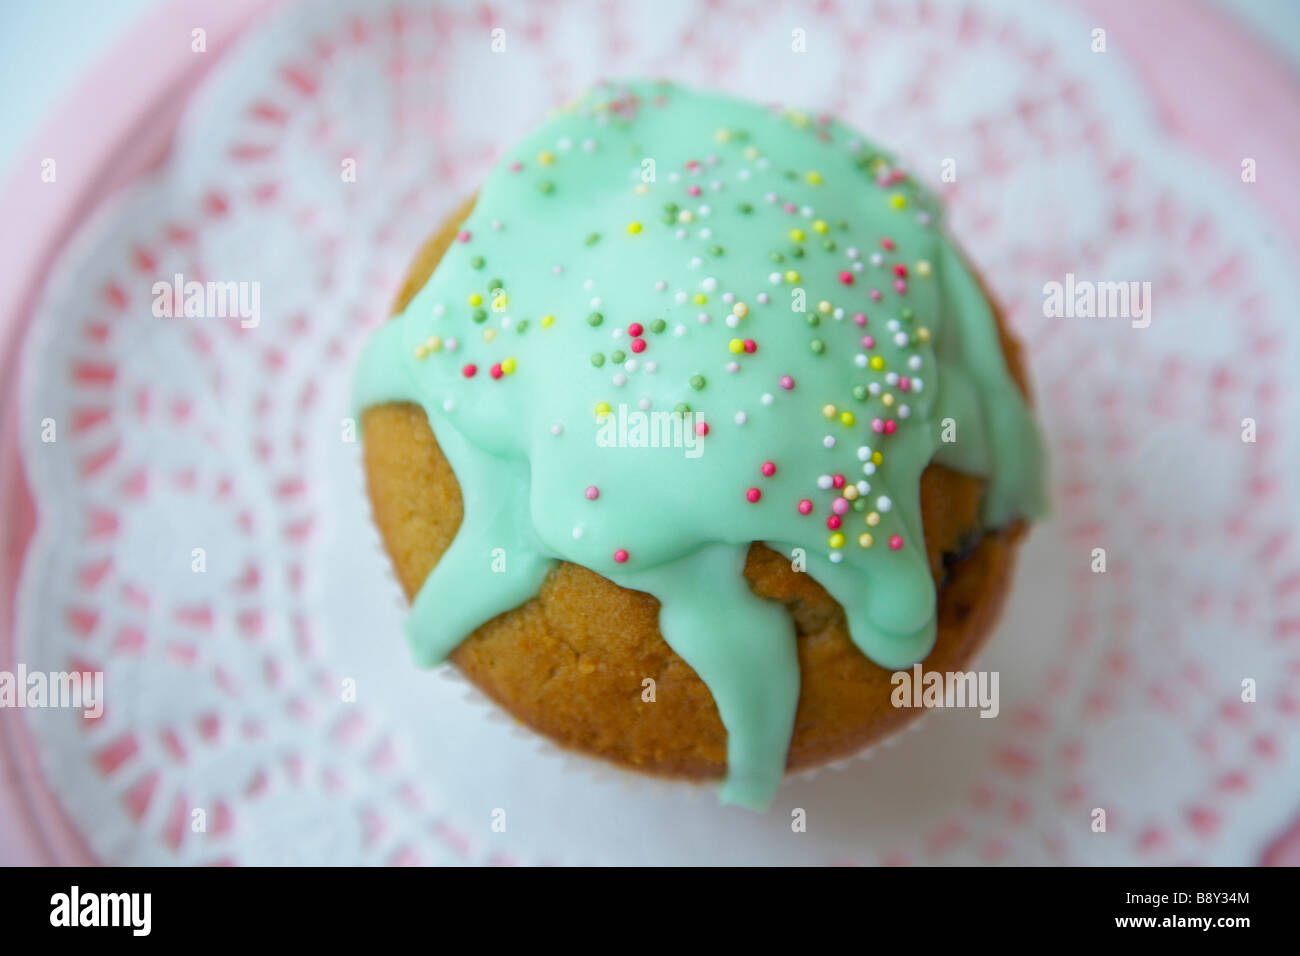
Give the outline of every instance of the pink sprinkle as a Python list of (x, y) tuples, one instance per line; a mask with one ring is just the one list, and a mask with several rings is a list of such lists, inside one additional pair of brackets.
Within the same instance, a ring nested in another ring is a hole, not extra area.
[(770, 461), (766, 461), (761, 466), (761, 472), (765, 477), (770, 477), (776, 472), (776, 467), (774, 463)]
[(783, 207), (784, 211), (788, 213), (793, 213), (797, 211), (797, 207), (794, 203), (790, 202), (786, 202)]
[(899, 380), (899, 388), (903, 391), (909, 391), (911, 385), (910, 378), (906, 376), (902, 376)]
[(846, 270), (839, 273), (839, 278), (842, 283), (846, 285), (850, 285), (853, 283), (854, 279), (852, 272)]
[(755, 353), (757, 349), (757, 345), (755, 341), (751, 339), (746, 339), (743, 343), (744, 350), (747, 354), (751, 354)]
[(693, 159), (688, 161), (687, 161), (685, 165), (687, 169), (691, 170), (695, 170), (699, 168), (700, 164), (698, 160)]
[(747, 500), (751, 503), (757, 503), (761, 497), (761, 491), (755, 487), (751, 487), (746, 493)]
[(635, 338), (641, 336), (643, 332), (643, 326), (639, 323), (634, 322), (628, 326), (627, 331), (630, 336)]
[(882, 239), (880, 244), (885, 250), (890, 251), (894, 250), (895, 244), (891, 238), (886, 237)]
[(894, 265), (894, 274), (901, 278), (906, 278), (907, 274), (907, 268), (905, 264), (898, 263)]
[(872, 431), (876, 433), (882, 433), (884, 429), (884, 422), (879, 418), (874, 418), (871, 424)]
[(630, 344), (631, 350), (635, 353), (641, 353), (646, 347), (646, 341), (640, 338), (635, 338)]
[(615, 550), (614, 559), (617, 563), (625, 563), (628, 561), (629, 555), (627, 551), (623, 549)]
[(462, 230), (457, 235), (457, 240), (462, 243), (467, 243), (471, 238), (471, 233), (467, 230)]
[(831, 530), (836, 530), (840, 528), (842, 524), (842, 519), (837, 515), (832, 514), (826, 521), (826, 526)]
[(882, 292), (878, 289), (872, 289), (869, 293), (870, 298), (874, 301), (880, 301), (882, 297)]
[(813, 505), (811, 501), (807, 499), (803, 499), (798, 504), (797, 508), (800, 514), (805, 515), (810, 514), (813, 508)]
[(896, 279), (894, 283), (894, 288), (898, 293), (903, 294), (907, 292), (907, 284), (905, 280), (901, 279)]
[(856, 313), (854, 316), (854, 323), (860, 327), (865, 327), (867, 324), (867, 316), (863, 313)]
[(598, 499), (600, 493), (598, 487), (594, 485), (586, 487), (585, 491), (585, 495), (588, 500), (594, 500)]
[(515, 161), (509, 164), (509, 170), (513, 173), (517, 173), (522, 170), (523, 167), (521, 162)]
[(701, 421), (696, 424), (695, 429), (697, 436), (703, 437), (709, 435), (709, 427), (706, 422)]
[(890, 435), (895, 434), (897, 427), (895, 420), (889, 420), (884, 423), (884, 430), (885, 434)]
[(701, 189), (698, 184), (691, 184), (687, 189), (688, 194), (694, 197), (700, 195)]
[(781, 388), (785, 390), (791, 390), (796, 386), (793, 378), (787, 375), (780, 377), (779, 383)]
[(832, 504), (832, 510), (835, 515), (844, 515), (849, 510), (850, 506), (849, 501), (843, 497), (839, 497), (834, 500)]
[(873, 349), (875, 344), (875, 340), (873, 336), (867, 335), (862, 338), (861, 342), (864, 348), (869, 349)]
[(500, 379), (504, 373), (500, 364), (493, 364), (490, 368), (490, 374), (493, 379)]
[(477, 372), (477, 367), (475, 364), (471, 363), (462, 367), (462, 374), (467, 378), (473, 378)]
[(896, 551), (901, 549), (903, 545), (903, 539), (899, 535), (895, 535), (890, 538), (889, 543), (890, 548)]
[(832, 483), (834, 488), (839, 489), (843, 488), (846, 484), (846, 480), (843, 474), (837, 474), (833, 476)]

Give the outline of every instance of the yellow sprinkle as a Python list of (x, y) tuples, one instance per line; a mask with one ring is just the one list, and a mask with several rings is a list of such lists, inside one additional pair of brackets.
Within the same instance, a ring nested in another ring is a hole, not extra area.
[(893, 395), (889, 393), (886, 393), (881, 396), (882, 403), (887, 407), (892, 407), (895, 400)]
[(550, 151), (544, 150), (539, 153), (537, 158), (539, 163), (543, 165), (551, 165), (554, 161), (554, 156)]
[(678, 214), (678, 221), (681, 223), (689, 223), (693, 221), (694, 215), (690, 210), (681, 210)]
[(548, 314), (542, 317), (540, 321), (543, 328), (549, 328), (554, 322), (554, 315)]
[(634, 192), (638, 195), (646, 195), (650, 190), (650, 184), (644, 183), (638, 183), (634, 188)]
[(914, 270), (919, 276), (926, 277), (930, 276), (932, 271), (932, 264), (927, 260), (921, 260), (915, 263)]
[(496, 337), (496, 330), (492, 329), (486, 329), (483, 333), (483, 340), (486, 342), (492, 342)]
[(753, 160), (759, 156), (759, 152), (757, 148), (753, 146), (750, 146), (745, 149), (743, 154), (746, 159)]
[(428, 350), (426, 346), (422, 344), (415, 346), (414, 352), (415, 356), (418, 360), (422, 360), (426, 358), (428, 354)]
[(865, 532), (859, 536), (858, 541), (861, 548), (870, 548), (874, 542), (873, 536), (869, 533)]
[(785, 279), (787, 283), (793, 284), (800, 281), (800, 274), (794, 270), (790, 270), (785, 273)]
[(916, 336), (919, 341), (923, 343), (929, 342), (931, 335), (931, 333), (928, 327), (919, 327), (916, 331)]
[(821, 185), (823, 181), (821, 174), (816, 171), (811, 171), (806, 174), (806, 181), (810, 184), (815, 185)]
[(720, 128), (715, 133), (715, 141), (721, 144), (724, 144), (730, 141), (731, 133), (727, 128)]
[(882, 453), (877, 451), (872, 454), (871, 459), (873, 463), (878, 466), (883, 463), (883, 457)]
[(792, 123), (797, 127), (801, 128), (808, 125), (809, 119), (805, 113), (798, 111), (791, 111), (789, 115)]
[(825, 221), (821, 220), (817, 220), (813, 222), (813, 229), (820, 234), (824, 234), (828, 231), (828, 227)]
[(606, 402), (601, 401), (595, 407), (596, 418), (602, 418), (611, 413), (611, 406)]
[(831, 548), (836, 549), (842, 548), (845, 543), (845, 537), (843, 533), (836, 532), (829, 537), (829, 544)]
[(707, 296), (702, 293), (696, 293), (693, 297), (693, 302), (697, 305), (704, 305), (707, 301)]
[(847, 426), (852, 426), (855, 421), (855, 417), (852, 412), (846, 411), (840, 414), (840, 421)]
[(833, 404), (828, 404), (822, 407), (822, 414), (828, 419), (832, 418), (835, 416), (837, 409)]
[(639, 234), (642, 230), (642, 223), (634, 221), (628, 224), (626, 228), (628, 233), (631, 235)]
[(790, 230), (789, 236), (793, 241), (800, 242), (805, 240), (805, 234), (801, 229), (795, 228)]
[(824, 300), (818, 303), (818, 310), (823, 314), (830, 314), (832, 310), (832, 304), (828, 301)]
[(735, 354), (741, 354), (744, 350), (744, 344), (742, 340), (738, 338), (732, 338), (728, 345), (729, 351)]
[(903, 210), (907, 204), (907, 199), (902, 193), (895, 193), (890, 198), (890, 203), (893, 208)]
[(851, 501), (857, 498), (859, 493), (855, 485), (847, 484), (843, 490), (842, 494), (844, 498)]
[(425, 341), (425, 347), (431, 352), (436, 352), (442, 349), (443, 341), (440, 336), (432, 336)]
[(875, 356), (870, 359), (870, 363), (871, 368), (878, 371), (883, 369), (885, 365), (884, 359), (879, 356)]
[(472, 306), (480, 306), (483, 300), (481, 294), (475, 293), (468, 296), (468, 303)]
[(880, 516), (878, 512), (872, 511), (866, 515), (865, 521), (868, 525), (873, 527), (878, 525), (880, 520)]
[(749, 312), (748, 306), (743, 302), (739, 302), (734, 305), (732, 310), (735, 315), (741, 318), (743, 318), (747, 316)]
[(516, 369), (516, 361), (512, 358), (506, 358), (501, 364), (501, 368), (504, 374), (513, 374)]

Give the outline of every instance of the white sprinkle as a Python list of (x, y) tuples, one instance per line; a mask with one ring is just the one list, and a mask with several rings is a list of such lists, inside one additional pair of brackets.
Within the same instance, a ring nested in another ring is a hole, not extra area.
[(909, 418), (911, 410), (909, 405), (903, 404), (898, 407), (897, 412), (899, 418), (902, 419)]
[(667, 282), (661, 278), (654, 283), (654, 290), (658, 292), (662, 292), (666, 290), (667, 286)]
[(883, 263), (883, 254), (876, 252), (870, 256), (870, 261), (872, 265), (879, 266)]
[(688, 263), (688, 267), (692, 269), (698, 269), (702, 264), (702, 259), (699, 257), (692, 257)]
[(834, 448), (836, 444), (836, 440), (834, 436), (828, 435), (823, 438), (822, 444), (828, 449)]
[(889, 512), (892, 508), (892, 502), (890, 498), (882, 495), (883, 496), (878, 497), (876, 502), (877, 510), (883, 513)]
[(864, 496), (870, 492), (871, 488), (870, 483), (865, 480), (859, 480), (856, 485), (859, 494)]
[(770, 298), (769, 294), (765, 292), (758, 293), (757, 299), (758, 303), (766, 305), (770, 302)]
[(729, 305), (733, 304), (735, 301), (735, 294), (731, 292), (727, 292), (723, 294), (722, 298), (724, 302)]
[(828, 556), (829, 560), (833, 563), (841, 563), (843, 560), (843, 554), (839, 551), (831, 551)]
[(684, 291), (678, 291), (674, 297), (678, 304), (684, 304), (688, 299), (688, 294)]
[(838, 307), (833, 310), (832, 316), (835, 320), (840, 321), (844, 318), (845, 313), (844, 308)]
[(674, 237), (679, 240), (684, 240), (688, 235), (688, 231), (684, 228), (679, 228), (674, 232)]
[(863, 473), (869, 476), (874, 475), (876, 471), (876, 465), (872, 462), (869, 461), (863, 464)]
[(435, 317), (442, 317), (446, 312), (446, 308), (445, 304), (439, 303), (433, 307), (433, 313)]
[(733, 360), (728, 362), (725, 367), (726, 371), (730, 373), (734, 373), (738, 372), (740, 367), (738, 362)]
[(455, 401), (449, 398), (444, 401), (442, 406), (444, 411), (445, 412), (449, 413), (453, 411), (455, 407)]
[(687, 333), (687, 326), (680, 324), (674, 328), (674, 335), (679, 338), (685, 336)]
[(711, 277), (707, 277), (700, 282), (700, 284), (702, 289), (707, 292), (711, 292), (716, 290), (718, 286), (717, 278)]
[(733, 313), (726, 314), (725, 322), (728, 327), (733, 328), (738, 327), (741, 318)]
[(564, 270), (562, 265), (556, 265), (552, 266), (552, 271), (554, 275), (561, 275)]
[(669, 173), (668, 177), (669, 181), (675, 183), (680, 180), (680, 174), (674, 171)]
[(622, 372), (617, 372), (612, 378), (612, 382), (615, 387), (623, 387), (627, 381), (627, 376)]
[(765, 200), (769, 203), (776, 203), (779, 198), (775, 192), (769, 192), (764, 196)]
[(575, 526), (572, 531), (572, 535), (575, 540), (580, 540), (583, 536), (583, 529), (579, 526)]
[(879, 382), (871, 382), (868, 386), (868, 390), (871, 395), (876, 396), (880, 395), (882, 391), (881, 386)]
[(638, 360), (634, 358), (630, 358), (624, 364), (624, 368), (626, 372), (633, 373), (638, 369)]
[(651, 400), (647, 397), (640, 398), (637, 403), (639, 410), (646, 411), (651, 408), (652, 404)]
[(918, 378), (911, 379), (911, 390), (915, 392), (921, 392), (924, 388), (924, 382)]
[(614, 327), (611, 331), (611, 339), (614, 341), (620, 341), (624, 334), (624, 329), (620, 327)]
[(720, 191), (723, 187), (722, 181), (714, 180), (709, 183), (711, 189), (715, 191)]
[(887, 322), (887, 327), (890, 332), (897, 332), (902, 327), (897, 319), (892, 319)]
[(764, 393), (761, 397), (760, 401), (764, 405), (771, 405), (774, 400), (774, 396), (770, 393)]
[(594, 151), (596, 147), (596, 140), (587, 137), (582, 144), (582, 148), (587, 151)]
[(697, 317), (699, 324), (708, 324), (710, 321), (710, 315), (707, 313), (699, 313)]
[(831, 476), (827, 474), (820, 475), (817, 480), (818, 487), (824, 490), (830, 489), (833, 484), (833, 480)]
[(858, 259), (860, 255), (859, 250), (855, 247), (850, 247), (846, 250), (846, 254), (849, 259), (854, 260)]
[(591, 308), (596, 309), (601, 308), (602, 300), (599, 296), (591, 298), (590, 303)]
[(750, 179), (750, 170), (741, 168), (736, 177), (743, 181)]
[(644, 369), (646, 373), (651, 374), (655, 373), (658, 368), (657, 362), (652, 360), (646, 362)]
[(748, 420), (748, 416), (745, 412), (741, 411), (736, 413), (734, 419), (736, 424), (742, 426), (746, 424)]
[(897, 385), (899, 378), (898, 373), (890, 372), (885, 375), (886, 384), (892, 386)]
[(866, 368), (869, 362), (868, 356), (864, 353), (856, 354), (854, 361), (855, 365), (859, 368)]
[(587, 278), (584, 282), (584, 290), (589, 291), (593, 290), (596, 284), (594, 278)]
[(813, 210), (812, 207), (804, 205), (800, 211), (802, 216), (806, 218), (811, 218), (813, 214)]
[(494, 219), (490, 224), (493, 231), (499, 231), (502, 229), (503, 225), (502, 221), (498, 219)]
[(857, 450), (857, 456), (860, 461), (866, 461), (871, 457), (872, 449), (868, 446), (860, 446)]
[(448, 338), (445, 342), (445, 348), (447, 351), (454, 352), (458, 350), (459, 346), (459, 341), (455, 338)]
[(563, 432), (563, 425), (559, 423), (554, 423), (551, 427), (550, 431), (552, 435), (556, 437), (560, 436)]
[(706, 216), (710, 215), (711, 211), (711, 207), (706, 204), (698, 207), (697, 214), (701, 216)]
[(922, 368), (923, 362), (919, 355), (914, 355), (909, 358), (908, 364), (910, 369), (915, 371)]
[(769, 282), (773, 284), (779, 284), (782, 280), (782, 275), (778, 272), (772, 272), (769, 276)]
[(712, 238), (712, 230), (706, 227), (700, 229), (698, 235), (700, 239), (707, 240)]
[(562, 137), (557, 143), (557, 147), (561, 152), (566, 152), (572, 147), (572, 140), (567, 137)]
[(853, 263), (851, 268), (853, 272), (857, 273), (861, 273), (864, 268), (863, 264), (859, 261)]

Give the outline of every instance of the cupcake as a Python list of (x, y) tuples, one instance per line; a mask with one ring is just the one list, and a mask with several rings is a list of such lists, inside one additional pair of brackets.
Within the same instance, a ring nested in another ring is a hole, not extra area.
[(632, 82), (595, 88), (509, 151), (481, 188), (418, 252), (394, 311), (363, 349), (355, 389), (373, 517), (411, 604), (407, 634), (418, 665), (451, 661), (501, 708), (562, 745), (650, 774), (722, 782), (723, 801), (764, 808), (786, 773), (857, 753), (919, 715), (893, 703), (893, 672), (922, 662), (926, 671), (964, 671), (998, 619), (1026, 523), (1044, 509), (1043, 454), (1018, 350), (977, 277), (943, 231), (936, 201), (890, 157), (839, 122), (662, 83)]

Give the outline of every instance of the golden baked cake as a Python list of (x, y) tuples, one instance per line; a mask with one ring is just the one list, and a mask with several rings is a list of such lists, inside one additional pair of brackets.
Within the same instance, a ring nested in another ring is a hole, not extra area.
[(565, 746), (649, 773), (722, 781), (726, 802), (765, 807), (786, 772), (855, 753), (919, 715), (892, 702), (893, 672), (923, 660), (926, 671), (964, 671), (998, 619), (1022, 530), (1044, 507), (1043, 453), (1017, 349), (980, 283), (943, 231), (936, 202), (886, 155), (840, 123), (656, 82), (599, 86), (512, 149), (482, 188), (419, 249), (389, 321), (372, 335), (355, 382), (372, 513), (412, 607), (408, 633), (417, 664), (450, 661), (513, 716)]

